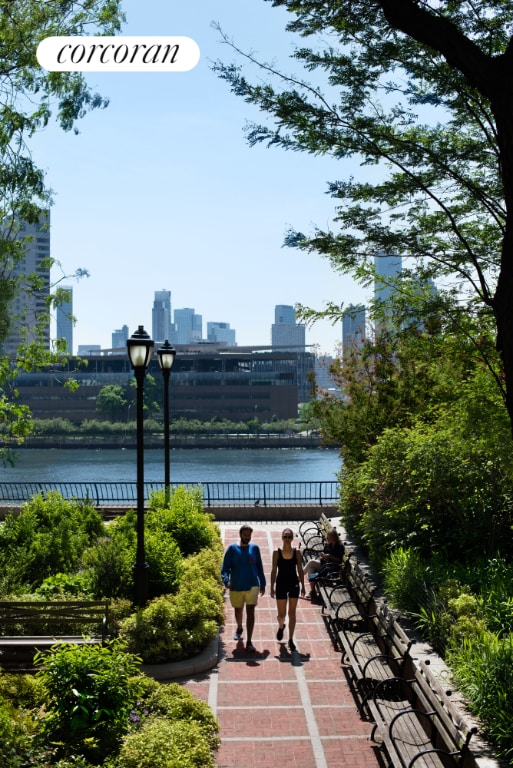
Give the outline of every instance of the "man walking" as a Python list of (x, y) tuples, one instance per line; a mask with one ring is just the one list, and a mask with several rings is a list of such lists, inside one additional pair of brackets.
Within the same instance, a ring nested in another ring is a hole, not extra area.
[(252, 643), (252, 637), (255, 619), (255, 608), (257, 604), (259, 593), (262, 597), (265, 592), (266, 582), (259, 546), (251, 543), (251, 538), (253, 530), (249, 525), (243, 525), (239, 530), (240, 542), (229, 545), (225, 552), (221, 572), (222, 580), (226, 588), (230, 590), (230, 603), (234, 609), (236, 624), (236, 630), (232, 638), (238, 642), (242, 640), (243, 630), (243, 616), (244, 606), (246, 606), (246, 628), (247, 634), (246, 649), (252, 653), (256, 650)]

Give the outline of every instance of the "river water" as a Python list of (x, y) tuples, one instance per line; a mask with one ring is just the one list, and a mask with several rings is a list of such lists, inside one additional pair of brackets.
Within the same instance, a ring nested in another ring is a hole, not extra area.
[[(337, 450), (319, 449), (187, 449), (170, 451), (170, 474), (172, 483), (241, 482), (329, 481), (336, 480), (341, 461)], [(80, 449), (23, 449), (18, 451), (18, 460), (15, 467), (0, 468), (0, 481), (41, 482), (45, 481), (66, 482), (97, 482), (120, 481), (130, 482), (136, 480), (136, 451), (127, 449), (84, 450)], [(146, 450), (144, 475), (147, 482), (164, 482), (164, 455), (162, 450)]]

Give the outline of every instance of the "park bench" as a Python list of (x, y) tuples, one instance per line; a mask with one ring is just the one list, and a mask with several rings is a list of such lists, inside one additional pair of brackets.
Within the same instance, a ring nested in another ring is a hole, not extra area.
[(395, 677), (402, 678), (411, 673), (413, 665), (410, 653), (412, 642), (385, 604), (375, 604), (370, 596), (366, 614), (360, 605), (361, 621), (357, 622), (353, 619), (339, 622), (337, 627), (339, 643), (342, 651), (342, 663), (345, 665), (356, 694), (357, 706), (363, 715), (377, 685)]
[(429, 669), (427, 662), (422, 661), (414, 667), (413, 678), (406, 680), (398, 677), (383, 681), (377, 685), (368, 701), (368, 705), (375, 723), (372, 734), (372, 740), (382, 743), (394, 768), (470, 768), (473, 762), (469, 747), (470, 741), (478, 728), (468, 725), (449, 699), (450, 691), (445, 691)]
[(21, 668), (32, 667), (34, 654), (38, 651), (45, 651), (57, 643), (90, 644), (107, 642), (108, 637), (109, 601), (76, 601), (0, 601), (0, 667)]
[(317, 548), (320, 543), (321, 545), (321, 551), (326, 539), (326, 535), (328, 530), (333, 527), (329, 518), (322, 512), (319, 519), (314, 521), (310, 520), (304, 521), (299, 525), (299, 533), (303, 541), (304, 547), (303, 552), (313, 548)]

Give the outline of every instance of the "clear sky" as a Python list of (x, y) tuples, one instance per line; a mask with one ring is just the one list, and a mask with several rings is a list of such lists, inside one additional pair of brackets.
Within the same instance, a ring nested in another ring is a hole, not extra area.
[[(308, 233), (317, 225), (324, 228), (332, 220), (336, 202), (326, 194), (327, 183), (355, 171), (332, 159), (247, 145), (242, 128), (249, 121), (264, 122), (264, 116), (231, 93), (227, 85), (210, 70), (214, 59), (230, 62), (235, 56), (211, 24), (215, 20), (240, 47), (257, 53), (264, 60), (281, 62), (289, 72), (301, 72), (300, 66), (287, 58), (293, 50), (293, 37), (284, 31), (288, 14), (260, 0), (124, 0), (127, 19), (122, 35), (185, 35), (196, 40), (202, 54), (196, 69), (180, 73), (88, 73), (88, 82), (111, 101), (107, 109), (88, 114), (79, 124), (79, 136), (50, 126), (32, 140), (33, 153), (56, 197), (51, 213), (52, 254), (67, 275), (83, 267), (91, 276), (73, 283), (75, 324), (74, 352), (80, 344), (98, 344), (110, 348), (112, 331), (126, 324), (131, 333), (142, 323), (151, 335), (151, 312), (155, 290), (171, 290), (173, 310), (189, 306), (203, 316), (203, 335), (208, 321), (228, 322), (236, 331), (238, 345), (269, 344), (275, 304), (303, 304), (321, 309), (328, 300), (346, 304), (366, 301), (364, 291), (349, 278), (336, 274), (325, 259), (281, 246), (289, 226)], [(319, 344), (321, 352), (332, 353), (341, 338), (341, 326), (322, 321), (307, 331), (307, 344)]]

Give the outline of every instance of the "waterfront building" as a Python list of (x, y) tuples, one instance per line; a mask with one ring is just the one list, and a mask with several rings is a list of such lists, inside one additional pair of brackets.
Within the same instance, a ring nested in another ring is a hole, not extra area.
[(225, 343), (229, 346), (236, 346), (236, 336), (235, 329), (231, 329), (229, 323), (221, 322), (207, 322), (207, 341), (212, 342)]
[[(312, 352), (277, 350), (270, 347), (233, 347), (199, 344), (178, 348), (170, 379), (170, 398), (171, 418), (244, 421), (257, 418), (262, 422), (297, 417), (299, 403), (308, 401), (310, 388), (309, 375), (314, 367), (315, 357)], [(109, 384), (115, 384), (127, 388), (127, 393), (133, 393), (133, 373), (126, 351), (113, 349), (104, 354), (100, 351), (88, 355), (88, 364), (85, 368), (74, 357), (60, 367), (56, 376), (56, 369), (21, 373), (17, 380), (20, 402), (30, 407), (35, 418), (49, 418), (62, 417), (76, 422), (96, 418), (96, 398), (101, 388)], [(159, 387), (163, 381), (155, 350), (148, 370)], [(67, 379), (75, 379), (80, 386), (74, 391), (65, 386)]]
[(152, 311), (152, 337), (156, 343), (161, 343), (167, 340), (173, 343), (175, 334), (175, 329), (172, 320), (171, 295), (171, 291), (167, 290), (162, 290), (154, 292), (154, 301)]
[(390, 300), (396, 288), (402, 272), (402, 257), (396, 254), (388, 254), (383, 251), (379, 251), (375, 256), (374, 261), (375, 271), (374, 294), (375, 305), (381, 309), (381, 318), (376, 321), (375, 327), (377, 333), (384, 329), (387, 317), (390, 317), (393, 310), (390, 304)]
[(61, 286), (67, 292), (68, 296), (67, 300), (60, 303), (56, 308), (56, 336), (59, 341), (63, 339), (66, 343), (66, 351), (73, 354), (73, 289), (69, 286)]
[(97, 354), (101, 352), (101, 344), (83, 344), (78, 346), (77, 354), (79, 357), (90, 356)]
[(347, 354), (352, 349), (358, 348), (362, 346), (366, 338), (366, 309), (364, 305), (351, 305), (343, 312), (342, 329), (343, 354)]
[(202, 316), (196, 314), (194, 308), (183, 308), (174, 311), (174, 321), (176, 332), (175, 344), (186, 345), (201, 341), (202, 337)]
[[(9, 330), (1, 346), (2, 355), (13, 357), (21, 343), (34, 341), (36, 337), (35, 329), (39, 326), (39, 330), (43, 332), (43, 344), (46, 349), (50, 349), (50, 319), (47, 307), (47, 301), (50, 290), (50, 269), (47, 262), (50, 256), (50, 212), (44, 211), (38, 224), (24, 222), (16, 225), (17, 229), (15, 239), (21, 244), (22, 254), (20, 258), (14, 259), (10, 276), (18, 282), (18, 291), (9, 306)], [(37, 275), (41, 282), (37, 289), (28, 285), (28, 278), (33, 275)]]
[(296, 323), (296, 317), (294, 307), (289, 305), (275, 305), (275, 321), (272, 326), (271, 331), (271, 343), (273, 347), (287, 348), (291, 350), (305, 350), (305, 325)]
[(315, 361), (315, 381), (318, 391), (319, 396), (326, 394), (340, 396), (340, 389), (338, 385), (330, 371), (331, 364), (335, 361), (335, 357), (325, 354), (316, 356)]
[(121, 329), (113, 331), (112, 336), (112, 349), (126, 349), (127, 343), (129, 336), (129, 329), (127, 325), (123, 325)]

